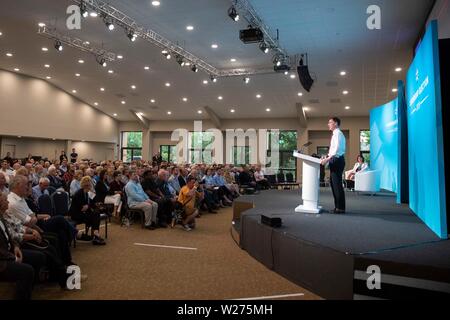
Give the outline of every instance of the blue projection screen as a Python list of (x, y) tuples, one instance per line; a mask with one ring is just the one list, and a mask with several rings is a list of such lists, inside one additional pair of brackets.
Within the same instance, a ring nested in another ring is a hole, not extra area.
[(370, 129), (371, 133), (370, 148), (371, 152), (370, 157), (370, 164), (371, 170), (379, 170), (381, 173), (380, 188), (397, 193), (398, 189), (398, 152), (399, 148), (398, 143), (398, 110), (397, 99), (396, 99), (386, 104), (371, 110), (370, 115)]
[(437, 28), (437, 21), (432, 21), (429, 26), (417, 50), (415, 58), (407, 73), (407, 86), (406, 91), (408, 127), (409, 188), (410, 207), (427, 226), (443, 239), (447, 238), (444, 160), (441, 93), (439, 63), (439, 52)]

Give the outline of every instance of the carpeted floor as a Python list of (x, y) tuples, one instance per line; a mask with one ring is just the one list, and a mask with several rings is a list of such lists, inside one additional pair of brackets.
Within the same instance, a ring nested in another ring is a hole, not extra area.
[[(88, 275), (88, 279), (81, 284), (81, 290), (73, 292), (60, 290), (57, 286), (45, 284), (37, 286), (34, 291), (33, 299), (162, 299), (170, 300), (185, 299), (203, 299), (207, 300), (247, 298), (286, 295), (303, 293), (303, 296), (287, 297), (285, 299), (319, 299), (319, 297), (292, 283), (264, 267), (236, 245), (230, 235), (230, 228), (232, 216), (232, 208), (223, 209), (217, 214), (207, 214), (198, 219), (196, 231), (186, 232), (179, 225), (174, 229), (160, 229), (153, 231), (141, 229), (139, 225), (133, 225), (129, 228), (123, 228), (113, 222), (109, 227), (109, 237), (105, 247), (95, 247), (87, 243), (78, 243), (77, 248), (73, 250), (74, 261), (78, 263), (83, 273)], [(140, 246), (135, 245), (135, 243), (196, 248), (198, 250), (187, 250)]]

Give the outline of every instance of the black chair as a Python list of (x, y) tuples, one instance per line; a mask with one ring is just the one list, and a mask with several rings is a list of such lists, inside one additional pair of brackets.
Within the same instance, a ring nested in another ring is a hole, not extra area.
[(55, 215), (68, 216), (69, 212), (69, 195), (67, 192), (63, 191), (56, 191), (50, 196), (53, 209), (52, 211)]
[(292, 173), (287, 173), (286, 176), (286, 182), (290, 183), (294, 183), (295, 181), (294, 182), (294, 177)]
[(38, 199), (38, 203), (39, 213), (42, 214), (48, 214), (52, 216), (54, 215), (52, 200), (50, 196), (46, 194), (42, 194)]
[(265, 176), (270, 185), (271, 189), (272, 188), (277, 185), (276, 176), (274, 175), (267, 175)]
[(286, 182), (284, 173), (278, 173), (277, 176), (277, 183), (280, 184), (284, 184)]

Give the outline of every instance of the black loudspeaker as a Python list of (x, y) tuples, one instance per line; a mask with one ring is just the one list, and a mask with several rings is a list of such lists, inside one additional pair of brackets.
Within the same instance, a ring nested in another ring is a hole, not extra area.
[(274, 218), (263, 215), (261, 215), (261, 223), (269, 226), (275, 228), (280, 228), (282, 225), (282, 219), (280, 218)]
[(314, 82), (314, 81), (311, 77), (310, 73), (309, 72), (308, 66), (304, 65), (299, 65), (297, 68), (299, 78), (300, 82), (305, 90), (308, 92), (310, 92), (312, 86)]

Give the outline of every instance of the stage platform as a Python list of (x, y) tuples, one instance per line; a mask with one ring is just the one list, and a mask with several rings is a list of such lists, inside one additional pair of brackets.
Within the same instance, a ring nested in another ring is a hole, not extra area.
[[(396, 205), (395, 195), (386, 192), (373, 196), (346, 192), (347, 210), (346, 215), (320, 214), (299, 214), (294, 212), (295, 207), (302, 203), (300, 190), (268, 190), (256, 195), (241, 197), (235, 201), (233, 233), (240, 246), (251, 255), (269, 268), (326, 299), (353, 299), (373, 297), (382, 298), (415, 297), (427, 297), (450, 294), (450, 241), (442, 241), (404, 205)], [(382, 290), (368, 290), (366, 285), (367, 269), (371, 265), (380, 266), (382, 278)], [(326, 209), (334, 208), (332, 195), (329, 188), (320, 190), (320, 204)], [(261, 215), (282, 218), (282, 228), (274, 228), (261, 224)]]

